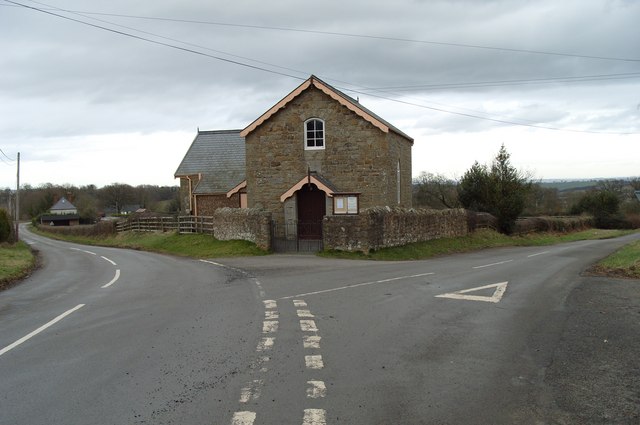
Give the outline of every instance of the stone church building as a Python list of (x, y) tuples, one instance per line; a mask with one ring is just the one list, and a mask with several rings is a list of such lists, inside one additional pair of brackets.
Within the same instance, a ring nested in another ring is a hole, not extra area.
[(182, 212), (203, 216), (211, 215), (219, 207), (258, 208), (271, 213), (276, 231), (281, 236), (295, 234), (300, 239), (322, 239), (322, 218), (327, 215), (357, 214), (364, 209), (377, 206), (397, 206), (410, 208), (412, 196), (411, 171), (411, 151), (413, 139), (345, 94), (313, 75), (242, 130), (216, 131), (199, 131), (175, 174), (181, 183)]

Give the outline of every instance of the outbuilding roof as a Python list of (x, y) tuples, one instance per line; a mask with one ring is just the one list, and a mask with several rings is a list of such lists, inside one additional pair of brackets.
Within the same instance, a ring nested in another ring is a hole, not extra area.
[(50, 209), (50, 211), (71, 210), (76, 210), (77, 208), (69, 201), (64, 197), (61, 197)]
[(245, 151), (244, 138), (240, 134), (241, 130), (199, 131), (175, 173), (175, 177), (184, 177), (196, 175), (200, 175), (200, 181), (194, 190), (193, 194), (202, 194), (225, 193), (245, 179)]

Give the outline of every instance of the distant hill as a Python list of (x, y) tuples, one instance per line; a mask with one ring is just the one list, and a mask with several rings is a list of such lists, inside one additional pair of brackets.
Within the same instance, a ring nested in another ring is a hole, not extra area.
[(618, 178), (612, 178), (604, 179), (606, 178), (588, 179), (565, 180), (553, 179), (544, 179), (540, 181), (540, 185), (544, 188), (554, 188), (561, 192), (582, 191), (597, 188), (600, 183), (608, 180), (623, 181), (628, 182), (632, 180), (632, 178), (626, 177), (622, 177)]
[(575, 181), (543, 181), (539, 184), (544, 188), (554, 188), (561, 192), (566, 191), (587, 190), (592, 189), (598, 186), (600, 180), (577, 180)]

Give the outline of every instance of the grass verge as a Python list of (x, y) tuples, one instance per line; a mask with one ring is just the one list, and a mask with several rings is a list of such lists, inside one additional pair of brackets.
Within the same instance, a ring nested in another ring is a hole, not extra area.
[(335, 258), (383, 260), (388, 261), (399, 261), (425, 259), (440, 255), (468, 252), (482, 249), (512, 246), (543, 246), (566, 242), (584, 240), (605, 239), (617, 237), (632, 233), (632, 231), (614, 230), (591, 229), (583, 231), (564, 234), (556, 233), (535, 233), (519, 236), (508, 236), (489, 230), (481, 230), (467, 236), (454, 238), (446, 238), (411, 244), (403, 246), (382, 249), (365, 254), (361, 252), (327, 251), (320, 253), (321, 256)]
[(76, 236), (51, 233), (37, 229), (31, 228), (33, 232), (50, 238), (88, 245), (104, 246), (133, 249), (188, 257), (201, 258), (223, 257), (264, 255), (268, 253), (250, 242), (241, 240), (221, 241), (210, 235), (198, 234), (156, 233), (144, 233), (126, 232), (115, 235), (99, 237)]
[(628, 278), (635, 279), (640, 279), (640, 241), (637, 241), (625, 246), (589, 269), (589, 273), (614, 277)]
[(26, 276), (32, 271), (35, 266), (36, 262), (35, 256), (27, 244), (23, 242), (19, 242), (13, 245), (5, 244), (0, 244), (0, 290), (4, 289), (10, 286), (18, 280)]

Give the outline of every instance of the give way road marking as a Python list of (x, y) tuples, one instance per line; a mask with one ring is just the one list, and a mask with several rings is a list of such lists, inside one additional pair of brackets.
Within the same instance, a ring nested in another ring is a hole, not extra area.
[[(438, 295), (435, 297), (444, 298), (477, 301), (496, 303), (500, 302), (506, 290), (508, 282), (500, 282), (502, 283), (497, 283), (469, 289)], [(496, 288), (492, 296), (469, 295), (465, 295), (471, 292), (481, 291), (490, 288)]]

